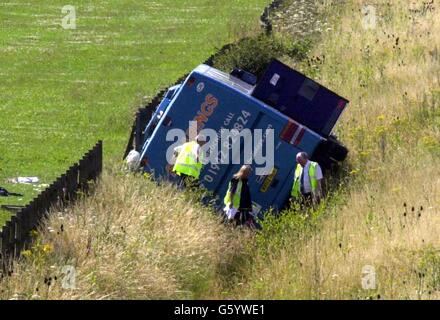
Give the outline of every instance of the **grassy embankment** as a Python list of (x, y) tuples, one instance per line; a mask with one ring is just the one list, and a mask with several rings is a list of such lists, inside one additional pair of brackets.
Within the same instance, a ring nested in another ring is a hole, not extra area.
[[(439, 79), (440, 11), (417, 3), (411, 8), (405, 1), (375, 2), (379, 21), (374, 29), (365, 29), (362, 24), (362, 1), (352, 1), (339, 6), (328, 1), (319, 10), (328, 17), (332, 30), (323, 31), (320, 43), (314, 47), (309, 59), (299, 62), (284, 54), (283, 59), (349, 99), (351, 103), (337, 130), (339, 137), (350, 148), (350, 157), (341, 174), (342, 178), (319, 208), (306, 216), (293, 209), (285, 212), (280, 219), (267, 219), (262, 233), (253, 236), (240, 230), (232, 230), (220, 223), (209, 210), (190, 203), (194, 198), (164, 185), (158, 187), (143, 178), (126, 177), (116, 172), (107, 172), (95, 195), (64, 214), (53, 214), (39, 235), (35, 246), (16, 267), (14, 274), (2, 283), (2, 297), (37, 298), (160, 298), (164, 297), (223, 298), (320, 299), (331, 298), (438, 298), (440, 266), (439, 246), (440, 138)], [(61, 290), (61, 269), (65, 264), (74, 265), (77, 271), (77, 290)], [(374, 266), (376, 273), (376, 290), (365, 290), (361, 288), (362, 268), (366, 265)], [(50, 285), (43, 280), (52, 277)]]
[[(322, 34), (322, 41), (314, 49), (310, 58), (296, 66), (350, 100), (350, 105), (337, 128), (338, 137), (350, 148), (346, 177), (337, 192), (329, 197), (327, 207), (314, 213), (318, 222), (298, 223), (296, 218), (290, 214), (273, 224), (260, 239), (262, 244), (247, 268), (253, 270), (245, 285), (236, 290), (236, 296), (242, 298), (310, 298), (317, 299), (374, 298), (396, 299), (439, 298), (440, 292), (440, 88), (440, 9), (418, 1), (411, 3), (404, 1), (376, 1), (370, 4), (376, 8), (377, 24), (373, 29), (364, 28), (361, 9), (367, 3), (363, 1), (351, 1), (326, 10), (332, 29)], [(362, 290), (362, 268), (368, 265), (374, 267), (376, 274), (376, 290)]]

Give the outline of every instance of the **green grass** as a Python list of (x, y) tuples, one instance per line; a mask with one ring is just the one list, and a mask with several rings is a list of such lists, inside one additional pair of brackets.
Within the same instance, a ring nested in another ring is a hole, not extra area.
[[(99, 139), (104, 139), (105, 158), (114, 159), (121, 156), (125, 146), (134, 110), (148, 101), (159, 89), (167, 86), (200, 63), (224, 44), (237, 39), (243, 31), (258, 28), (258, 17), (269, 0), (210, 0), (110, 1), (77, 1), (69, 3), (76, 7), (77, 30), (66, 30), (61, 27), (62, 11), (65, 1), (42, 1), (31, 3), (25, 1), (15, 0), (0, 4), (0, 136), (0, 185), (12, 191), (25, 193), (23, 198), (1, 198), (0, 204), (25, 204), (39, 192), (32, 186), (14, 185), (6, 183), (7, 178), (19, 176), (39, 176), (42, 183), (49, 183), (74, 162)], [(0, 225), (9, 217), (8, 213), (0, 211)]]

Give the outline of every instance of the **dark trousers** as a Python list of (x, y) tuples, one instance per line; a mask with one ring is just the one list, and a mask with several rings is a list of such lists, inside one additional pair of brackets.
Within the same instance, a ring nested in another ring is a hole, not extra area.
[(234, 218), (235, 225), (237, 226), (241, 226), (243, 225), (253, 229), (261, 230), (261, 226), (256, 220), (249, 210), (242, 210), (237, 212)]
[(248, 210), (240, 210), (242, 211), (238, 211), (235, 216), (234, 219), (237, 226), (239, 225), (243, 225), (251, 219), (252, 219), (252, 217)]
[(177, 184), (180, 189), (187, 188), (193, 189), (199, 187), (199, 181), (195, 177), (189, 176), (185, 174), (180, 174), (178, 179)]

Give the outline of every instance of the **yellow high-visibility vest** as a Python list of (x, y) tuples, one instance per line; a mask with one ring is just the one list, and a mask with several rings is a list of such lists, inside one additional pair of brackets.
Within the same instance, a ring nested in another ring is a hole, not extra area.
[(240, 179), (237, 184), (236, 190), (231, 200), (231, 181), (229, 184), (228, 190), (224, 198), (224, 202), (225, 206), (230, 206), (231, 204), (233, 208), (238, 209), (240, 205), (241, 195), (242, 186), (242, 182)]
[[(294, 197), (299, 197), (300, 195), (300, 180), (299, 182), (302, 173), (303, 167), (299, 164), (298, 163), (295, 172), (294, 181), (291, 192), (291, 196)], [(319, 164), (310, 160), (309, 171), (309, 176), (312, 193), (315, 193), (317, 188), (318, 182), (316, 178), (316, 168)]]
[(193, 150), (197, 142), (191, 141), (183, 144), (181, 150), (178, 155), (174, 166), (172, 170), (179, 175), (184, 174), (193, 177), (197, 179), (199, 178), (202, 167), (202, 163), (199, 161), (197, 161), (197, 155), (193, 154)]

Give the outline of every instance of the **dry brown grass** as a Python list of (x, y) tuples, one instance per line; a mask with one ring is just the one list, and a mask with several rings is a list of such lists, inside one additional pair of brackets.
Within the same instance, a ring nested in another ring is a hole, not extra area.
[[(64, 212), (53, 211), (40, 233), (33, 248), (24, 253), (25, 258), (15, 264), (13, 276), (4, 278), (0, 298), (37, 299), (118, 299), (204, 298), (216, 294), (219, 280), (233, 262), (242, 245), (238, 239), (239, 233), (234, 233), (209, 210), (192, 201), (196, 198), (178, 191), (170, 185), (157, 186), (146, 178), (106, 171), (95, 193)], [(61, 271), (64, 265), (73, 265), (76, 270), (76, 290), (62, 289), (63, 275)], [(52, 279), (49, 286), (45, 280)]]
[[(253, 260), (254, 280), (248, 284), (246, 290), (237, 292), (237, 296), (259, 298), (312, 298), (316, 299), (373, 298), (399, 299), (404, 298), (440, 298), (440, 108), (440, 68), (438, 51), (440, 47), (440, 8), (426, 9), (421, 1), (373, 1), (351, 1), (334, 9), (325, 8), (334, 28), (323, 35), (323, 40), (313, 52), (325, 63), (316, 63), (310, 68), (304, 63), (295, 65), (308, 73), (315, 73), (323, 83), (349, 99), (351, 103), (336, 131), (350, 150), (350, 181), (341, 197), (344, 202), (327, 209), (329, 216), (319, 225), (316, 234), (301, 242), (291, 242), (279, 247), (268, 256), (262, 255)], [(379, 22), (374, 30), (362, 28), (360, 9), (367, 4), (376, 6)], [(366, 265), (374, 266), (376, 273), (376, 290), (364, 290), (361, 285), (362, 269)], [(409, 10), (416, 7), (417, 12)]]
[[(214, 217), (209, 210), (191, 201), (189, 197), (168, 186), (157, 186), (142, 178), (125, 177), (115, 172), (107, 172), (95, 195), (63, 213), (53, 213), (32, 252), (16, 266), (13, 276), (4, 280), (0, 298), (39, 298), (212, 298), (223, 297), (285, 299), (410, 298), (440, 298), (440, 101), (439, 83), (440, 79), (440, 8), (424, 8), (422, 1), (374, 1), (379, 20), (376, 29), (367, 30), (362, 27), (360, 10), (366, 1), (348, 1), (342, 5), (332, 6), (334, 1), (323, 1), (327, 5), (320, 7), (328, 16), (333, 29), (326, 32), (313, 54), (324, 63), (313, 62), (310, 68), (305, 62), (295, 66), (352, 101), (336, 132), (350, 150), (347, 173), (349, 182), (340, 193), (330, 199), (323, 218), (302, 236), (290, 236), (302, 228), (297, 218), (279, 234), (267, 233), (268, 238), (254, 246), (253, 255), (244, 245), (249, 239), (245, 233), (230, 230)], [(44, 284), (44, 279), (60, 273), (60, 268), (68, 263), (77, 268), (77, 290), (62, 290), (58, 279), (49, 286)], [(366, 265), (374, 266), (378, 284), (375, 290), (364, 290), (361, 285), (362, 269)], [(64, 230), (58, 234), (62, 223)]]

